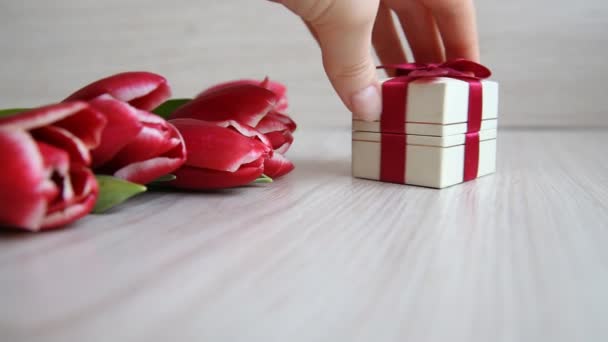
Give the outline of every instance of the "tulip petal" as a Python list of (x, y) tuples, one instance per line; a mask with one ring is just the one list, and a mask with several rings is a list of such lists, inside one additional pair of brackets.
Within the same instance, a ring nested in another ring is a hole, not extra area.
[(248, 84), (242, 84), (229, 87), (204, 94), (177, 109), (170, 117), (171, 119), (182, 118), (189, 118), (208, 121), (219, 121), (234, 120), (240, 123), (255, 127), (260, 121), (276, 104), (277, 98), (273, 92), (262, 87)]
[(75, 193), (72, 199), (66, 202), (61, 208), (50, 213), (45, 217), (42, 223), (42, 229), (50, 229), (57, 228), (66, 224), (72, 222), (85, 216), (93, 209), (99, 193), (99, 187), (94, 175), (88, 168), (80, 166), (72, 166), (70, 173), (70, 179)]
[(143, 126), (139, 133), (118, 153), (114, 157), (108, 164), (109, 168), (114, 169), (121, 168), (129, 164), (142, 161), (159, 156), (169, 151), (181, 143), (181, 139), (164, 119), (144, 111), (138, 111), (137, 115)]
[(275, 153), (272, 157), (265, 160), (264, 165), (264, 174), (272, 178), (278, 178), (292, 171), (295, 167), (293, 163), (286, 158), (280, 153)]
[(263, 118), (255, 128), (260, 132), (265, 134), (270, 132), (283, 131), (290, 131), (289, 127), (272, 112)]
[(68, 131), (80, 140), (88, 150), (94, 149), (101, 143), (103, 131), (107, 123), (105, 116), (94, 109), (91, 108), (85, 111), (81, 111), (64, 119), (54, 123), (55, 126), (60, 127)]
[(147, 184), (164, 175), (171, 173), (183, 165), (183, 160), (176, 158), (162, 157), (158, 157), (130, 164), (120, 169), (114, 173), (115, 177), (120, 178), (133, 183), (142, 184)]
[(68, 97), (65, 101), (82, 100), (90, 100), (100, 95), (108, 94), (121, 101), (127, 102), (136, 108), (149, 111), (157, 107), (170, 97), (171, 90), (165, 78), (157, 74), (146, 72), (127, 72), (114, 75), (100, 80), (86, 86)]
[(131, 105), (138, 109), (150, 111), (156, 108), (167, 100), (171, 97), (171, 89), (167, 83), (162, 83), (158, 88), (151, 92), (146, 96), (139, 97), (129, 101)]
[(283, 112), (288, 110), (288, 101), (285, 97), (281, 97), (277, 102), (274, 108), (274, 109), (278, 111)]
[(0, 118), (0, 126), (9, 129), (15, 129), (30, 130), (50, 125), (52, 124), (58, 127), (62, 127), (83, 141), (89, 149), (98, 145), (101, 139), (102, 130), (105, 127), (106, 121), (102, 114), (94, 110), (86, 102), (68, 102), (40, 107), (35, 109), (24, 112), (18, 115)]
[(262, 158), (251, 163), (244, 165), (235, 172), (230, 172), (207, 169), (188, 166), (184, 166), (175, 172), (176, 180), (172, 181), (171, 185), (178, 188), (196, 190), (216, 189), (236, 187), (246, 185), (253, 182), (262, 175), (264, 171)]
[(46, 179), (50, 182), (52, 182), (54, 191), (47, 198), (48, 207), (47, 210), (47, 214), (52, 211), (53, 206), (57, 206), (71, 200), (74, 196), (74, 191), (69, 177), (70, 167), (70, 160), (71, 156), (64, 149), (43, 143), (37, 141), (37, 145), (40, 153), (43, 158)]
[(285, 97), (287, 91), (287, 87), (282, 83), (277, 81), (273, 81), (268, 78), (270, 77), (265, 77), (263, 81), (260, 84), (261, 86), (274, 92), (279, 96), (281, 97)]
[(23, 112), (18, 115), (14, 115), (6, 117), (0, 118), (0, 126), (9, 129), (17, 129), (28, 130), (45, 126), (54, 123), (89, 107), (86, 102), (72, 102), (45, 106)]
[(256, 128), (256, 129), (265, 134), (275, 151), (282, 154), (286, 153), (294, 140), (292, 133), (296, 129), (296, 125), (294, 121), (286, 115), (273, 111), (263, 118)]
[(270, 142), (272, 146), (275, 151), (281, 154), (285, 154), (293, 142), (294, 139), (292, 134), (288, 131), (277, 131), (275, 132), (271, 132), (266, 134), (266, 136)]
[(68, 196), (71, 194), (69, 186), (65, 191), (63, 185), (64, 184), (58, 184), (52, 180), (58, 176), (61, 177), (69, 172), (70, 164), (70, 158), (67, 152), (47, 144), (36, 142), (36, 146), (38, 147), (38, 152), (43, 159), (44, 169), (44, 178), (41, 184), (41, 189), (43, 189), (41, 193), (47, 204), (47, 212), (48, 210), (48, 206), (60, 200), (66, 190)]
[(196, 96), (199, 97), (216, 91), (221, 90), (235, 86), (247, 84), (252, 85), (260, 86), (269, 90), (270, 90), (276, 94), (278, 98), (285, 98), (286, 103), (286, 93), (287, 89), (285, 85), (281, 83), (276, 81), (272, 81), (267, 77), (262, 81), (250, 79), (242, 79), (230, 81), (218, 84), (208, 88)]
[(268, 156), (271, 151), (269, 147), (256, 138), (251, 138), (243, 135), (236, 130), (228, 127), (219, 126), (215, 123), (191, 119), (176, 119), (169, 121), (179, 130), (183, 137), (188, 151), (188, 156), (186, 165), (200, 168), (233, 172), (237, 171), (242, 165), (250, 163), (260, 158)]
[[(156, 151), (160, 153), (144, 160), (132, 161), (114, 172), (114, 176), (134, 183), (143, 184), (147, 184), (155, 180), (160, 177), (173, 172), (185, 163), (187, 154), (185, 143), (179, 131), (171, 124), (165, 122), (164, 127), (166, 127), (169, 138), (165, 139), (165, 143), (157, 144)], [(146, 139), (136, 141), (137, 144), (143, 144), (140, 146), (132, 146), (133, 143), (127, 146), (127, 148), (132, 147), (131, 151), (136, 151), (146, 146)], [(129, 151), (129, 149), (124, 149), (121, 154), (125, 151)], [(169, 148), (164, 150), (167, 145)], [(157, 146), (163, 146), (161, 149)]]
[(46, 179), (43, 160), (38, 149), (37, 145), (31, 136), (22, 130), (6, 129), (0, 126), (0, 158), (2, 166), (0, 170), (0, 226), (7, 226), (35, 231), (39, 229), (46, 212), (48, 200), (56, 195), (58, 191), (54, 184)]
[(265, 135), (250, 126), (241, 124), (236, 121), (230, 120), (224, 121), (214, 122), (212, 123), (216, 125), (222, 127), (231, 128), (235, 130), (244, 136), (257, 139), (265, 145), (269, 147), (268, 150), (270, 153), (272, 145), (271, 143)]
[(90, 103), (90, 105), (104, 115), (107, 120), (107, 124), (103, 132), (100, 145), (95, 150), (91, 151), (94, 169), (106, 163), (111, 159), (123, 148), (133, 140), (133, 137), (137, 136), (143, 127), (137, 109), (106, 94), (93, 99)]
[(87, 165), (90, 165), (91, 159), (89, 151), (83, 142), (70, 132), (62, 128), (50, 125), (31, 131), (32, 136), (38, 141), (60, 148), (68, 153), (72, 163)]
[(234, 80), (221, 83), (212, 86), (204, 90), (195, 97), (196, 98), (202, 97), (214, 92), (224, 90), (232, 87), (244, 85), (250, 85), (261, 86), (261, 82), (257, 80), (251, 79), (240, 79), (238, 80)]
[(296, 123), (287, 115), (278, 111), (279, 110), (274, 110), (266, 116), (271, 118), (270, 119), (279, 121), (286, 125), (287, 129), (292, 132), (292, 133), (296, 131), (297, 127)]
[(221, 90), (235, 86), (247, 84), (260, 86), (269, 90), (275, 93), (277, 100), (274, 109), (281, 112), (287, 110), (288, 106), (288, 100), (286, 95), (287, 89), (285, 85), (281, 83), (276, 81), (272, 81), (267, 77), (262, 81), (250, 79), (243, 79), (230, 81), (218, 84), (207, 89), (200, 93), (197, 97), (203, 96), (216, 91)]
[(287, 89), (285, 85), (279, 82), (274, 81), (270, 81), (268, 77), (267, 77), (262, 81), (261, 86), (272, 91), (276, 94), (278, 98), (277, 102), (275, 106), (275, 110), (279, 111), (283, 111), (287, 110), (288, 106), (288, 100), (286, 94)]

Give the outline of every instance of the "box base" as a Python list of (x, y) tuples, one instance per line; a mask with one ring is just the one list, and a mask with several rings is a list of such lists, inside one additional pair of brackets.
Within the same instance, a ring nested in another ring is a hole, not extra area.
[[(455, 185), (463, 182), (464, 166), (464, 145), (446, 147), (415, 145), (406, 145), (406, 166), (405, 174), (406, 184), (440, 189)], [(352, 140), (352, 171), (353, 177), (380, 181), (380, 159), (381, 151), (379, 141), (366, 141)], [(479, 152), (479, 162), (477, 178), (494, 173), (496, 169), (496, 139), (480, 141)]]

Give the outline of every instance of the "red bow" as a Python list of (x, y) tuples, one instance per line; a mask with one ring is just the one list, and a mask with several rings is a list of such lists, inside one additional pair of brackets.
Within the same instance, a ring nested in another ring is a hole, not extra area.
[(480, 79), (484, 79), (491, 76), (491, 72), (487, 67), (472, 61), (464, 59), (457, 59), (441, 63), (407, 63), (378, 66), (377, 69), (395, 69), (397, 76), (407, 76), (411, 78), (438, 77), (460, 77)]

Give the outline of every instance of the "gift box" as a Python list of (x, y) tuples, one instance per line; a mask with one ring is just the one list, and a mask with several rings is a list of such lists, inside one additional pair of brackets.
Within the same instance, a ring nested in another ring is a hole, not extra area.
[(354, 177), (397, 183), (437, 188), (444, 188), (495, 172), (498, 105), (498, 83), (485, 79), (491, 75), (487, 68), (469, 61), (459, 60), (451, 62), (433, 65), (407, 64), (394, 66), (399, 76), (383, 81), (382, 86), (383, 110), (380, 120), (375, 122), (353, 120), (352, 149), (352, 171)]

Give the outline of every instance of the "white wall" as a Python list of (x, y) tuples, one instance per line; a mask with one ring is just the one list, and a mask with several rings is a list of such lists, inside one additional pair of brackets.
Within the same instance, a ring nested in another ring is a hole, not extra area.
[[(185, 0), (173, 2), (157, 0), (0, 0), (0, 107), (20, 106), (56, 101), (86, 82), (114, 72), (135, 69), (155, 71), (169, 77), (177, 96), (187, 96), (212, 83), (236, 77), (262, 77), (267, 74), (288, 83), (291, 93), (294, 115), (302, 123), (348, 126), (348, 114), (331, 93), (331, 89), (324, 77), (316, 46), (302, 25), (289, 13), (278, 5), (262, 0)], [(477, 2), (483, 61), (495, 71), (495, 77), (502, 85), (501, 126), (608, 126), (608, 94), (605, 83), (608, 72), (608, 3), (602, 0), (574, 1), (557, 0), (513, 1), (486, 0)]]

